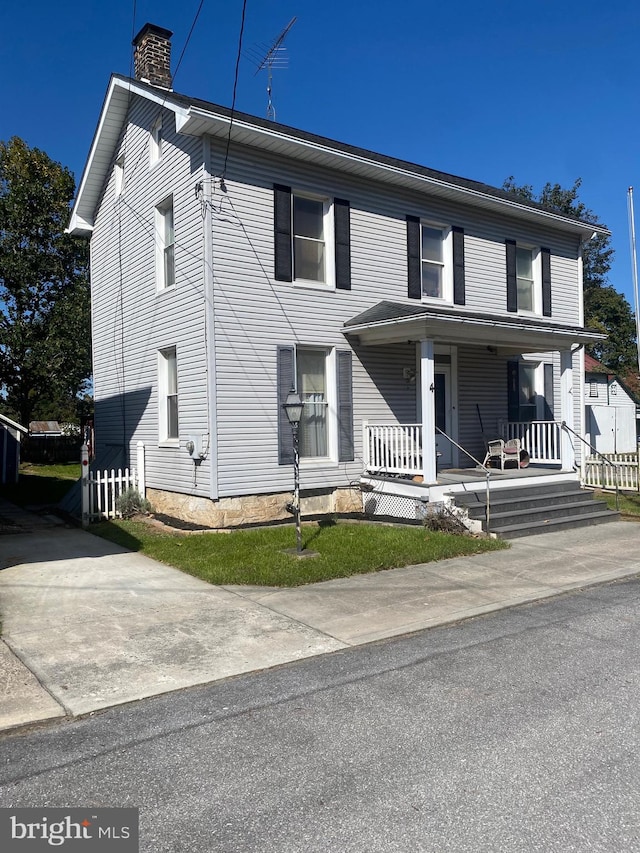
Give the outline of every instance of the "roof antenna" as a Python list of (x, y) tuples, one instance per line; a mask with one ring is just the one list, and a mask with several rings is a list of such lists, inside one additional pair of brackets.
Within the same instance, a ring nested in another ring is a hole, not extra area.
[(285, 54), (284, 40), (298, 18), (294, 16), (270, 46), (263, 45), (259, 45), (262, 49), (262, 53), (258, 54), (254, 49), (252, 59), (257, 65), (256, 75), (266, 68), (268, 73), (268, 80), (267, 89), (268, 101), (266, 115), (267, 119), (275, 121), (276, 113), (272, 100), (272, 73), (274, 68), (286, 68), (288, 64), (288, 59)]

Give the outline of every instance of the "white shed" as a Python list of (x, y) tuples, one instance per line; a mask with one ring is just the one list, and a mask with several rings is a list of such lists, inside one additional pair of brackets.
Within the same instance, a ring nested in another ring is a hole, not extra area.
[(608, 371), (606, 367), (587, 354), (585, 360), (585, 428), (587, 440), (599, 452), (604, 454), (636, 452), (637, 447), (636, 420), (636, 402), (632, 394), (618, 377)]

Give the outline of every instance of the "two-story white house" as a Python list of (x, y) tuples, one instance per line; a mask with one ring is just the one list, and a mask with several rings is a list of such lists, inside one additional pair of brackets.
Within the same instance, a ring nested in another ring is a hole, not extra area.
[(389, 473), (433, 500), (483, 463), (488, 439), (519, 436), (539, 475), (577, 479), (584, 425), (584, 345), (599, 338), (583, 328), (582, 251), (586, 240), (606, 230), (515, 197), (502, 190), (321, 137), (173, 92), (170, 71), (170, 31), (147, 24), (135, 38), (135, 78), (112, 76), (72, 214), (70, 231), (91, 236), (96, 458), (101, 467), (128, 463), (139, 440), (145, 444), (147, 493), (157, 509), (169, 514), (221, 527), (284, 518), (292, 487), (292, 435), (282, 405), (292, 387), (301, 394), (300, 471), (305, 512), (362, 511), (361, 478), (372, 474), (376, 490)]

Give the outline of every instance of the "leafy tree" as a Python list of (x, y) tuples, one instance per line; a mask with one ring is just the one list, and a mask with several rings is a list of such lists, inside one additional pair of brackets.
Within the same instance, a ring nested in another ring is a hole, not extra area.
[[(614, 252), (610, 245), (610, 236), (598, 235), (585, 245), (583, 253), (584, 300), (585, 324), (587, 328), (606, 334), (607, 340), (587, 347), (591, 355), (600, 361), (613, 372), (624, 375), (630, 371), (637, 372), (637, 358), (635, 321), (631, 307), (625, 297), (613, 288), (608, 279)], [(601, 224), (594, 213), (579, 200), (580, 178), (568, 190), (557, 184), (546, 183), (540, 193), (536, 194), (531, 185), (517, 186), (512, 175), (503, 184), (504, 189), (530, 201), (535, 201), (562, 214), (595, 224)]]
[(20, 138), (14, 137), (7, 142), (0, 142), (0, 393), (4, 410), (24, 424), (35, 418), (60, 420), (78, 416), (82, 397), (88, 390), (91, 371), (90, 302), (88, 272), (88, 246), (86, 241), (64, 233), (69, 217), (69, 207), (75, 192), (74, 178), (68, 169), (50, 159), (43, 151), (30, 147)]

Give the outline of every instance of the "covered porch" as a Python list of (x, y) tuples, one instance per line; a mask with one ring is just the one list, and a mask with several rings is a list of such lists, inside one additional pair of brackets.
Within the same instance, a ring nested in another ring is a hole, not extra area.
[[(506, 465), (504, 470), (493, 470), (493, 481), (574, 474), (580, 463), (580, 442), (574, 434), (582, 434), (582, 346), (602, 337), (578, 327), (564, 325), (545, 318), (478, 314), (459, 309), (382, 302), (345, 324), (344, 332), (366, 363), (371, 351), (391, 353), (403, 347), (406, 354), (414, 352), (414, 361), (396, 369), (397, 382), (388, 396), (411, 398), (412, 409), (408, 404), (401, 411), (415, 411), (413, 423), (394, 416), (403, 407), (388, 405), (385, 417), (364, 419), (362, 440), (364, 476), (399, 478), (437, 490), (440, 485), (476, 480), (487, 472), (486, 451), (489, 441), (518, 439), (528, 466)], [(378, 382), (374, 369), (370, 369), (372, 380)]]

